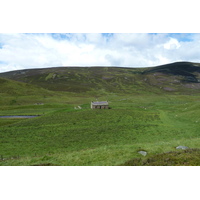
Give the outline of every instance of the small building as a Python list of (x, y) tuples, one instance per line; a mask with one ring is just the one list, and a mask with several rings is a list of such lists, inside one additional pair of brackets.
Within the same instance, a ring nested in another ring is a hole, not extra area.
[(92, 101), (91, 104), (91, 109), (108, 109), (109, 108), (108, 103), (107, 101), (95, 102)]

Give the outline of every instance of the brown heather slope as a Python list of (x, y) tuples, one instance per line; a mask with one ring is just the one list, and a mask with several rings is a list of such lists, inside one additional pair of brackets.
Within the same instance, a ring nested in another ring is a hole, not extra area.
[(58, 91), (64, 91), (80, 93), (93, 93), (97, 92), (104, 93), (135, 93), (133, 94), (142, 93), (164, 93), (187, 94), (194, 94), (199, 92), (200, 86), (200, 64), (187, 62), (178, 62), (155, 67), (145, 68), (133, 68), (111, 67), (60, 67), (37, 69), (32, 69), (22, 70), (0, 73), (0, 77), (2, 77), (39, 86), (49, 90)]

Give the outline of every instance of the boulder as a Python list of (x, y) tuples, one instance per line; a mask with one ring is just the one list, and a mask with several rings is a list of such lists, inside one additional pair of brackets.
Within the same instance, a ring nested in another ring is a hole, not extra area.
[(138, 153), (144, 156), (148, 155), (147, 154), (147, 152), (145, 151), (138, 151)]
[(184, 150), (189, 148), (186, 146), (177, 146), (176, 149), (181, 149)]

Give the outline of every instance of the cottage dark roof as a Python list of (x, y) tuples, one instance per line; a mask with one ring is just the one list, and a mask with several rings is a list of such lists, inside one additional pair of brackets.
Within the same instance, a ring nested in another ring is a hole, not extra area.
[(99, 102), (92, 102), (92, 105), (108, 105), (108, 102), (106, 101), (103, 101)]

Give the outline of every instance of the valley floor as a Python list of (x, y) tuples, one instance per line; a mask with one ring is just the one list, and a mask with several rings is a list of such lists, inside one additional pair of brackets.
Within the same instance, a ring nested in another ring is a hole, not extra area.
[[(105, 166), (130, 165), (200, 165), (199, 155), (200, 131), (200, 103), (199, 96), (183, 95), (121, 95), (114, 94), (100, 97), (99, 100), (108, 100), (111, 109), (105, 110), (90, 110), (90, 102), (96, 99), (89, 97), (75, 97), (71, 98), (67, 97), (68, 103), (58, 102), (53, 104), (48, 102), (42, 105), (29, 104), (23, 105), (12, 105), (2, 106), (0, 110), (0, 115), (42, 115), (39, 117), (28, 119), (0, 119), (0, 165), (18, 165), (25, 166), (29, 165), (81, 166)], [(187, 146), (189, 150), (177, 150), (176, 147), (181, 145)], [(141, 155), (138, 151), (143, 151), (148, 152), (146, 156)], [(78, 106), (82, 109), (74, 109)]]

